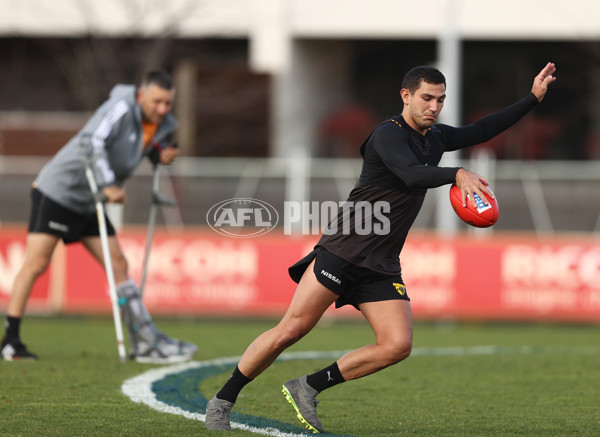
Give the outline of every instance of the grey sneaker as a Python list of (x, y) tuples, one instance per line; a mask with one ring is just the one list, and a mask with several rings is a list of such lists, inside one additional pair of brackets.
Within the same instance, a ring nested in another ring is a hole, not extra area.
[(191, 343), (181, 341), (170, 337), (162, 332), (155, 330), (156, 333), (152, 335), (156, 341), (149, 343), (143, 340), (139, 340), (134, 346), (134, 351), (133, 355), (136, 361), (141, 363), (164, 364), (183, 362), (192, 359), (193, 355), (197, 350), (197, 346)]
[(316, 412), (316, 408), (319, 401), (316, 398), (318, 392), (307, 384), (307, 375), (300, 378), (291, 380), (285, 383), (282, 388), (282, 392), (288, 401), (294, 408), (300, 421), (304, 424), (306, 428), (314, 433), (323, 433), (324, 431), (322, 424), (318, 418)]
[(143, 351), (139, 351), (133, 354), (133, 358), (139, 363), (162, 364), (167, 364), (184, 362), (192, 359), (192, 354), (176, 354), (170, 355), (166, 353), (160, 349), (156, 347), (152, 347)]
[(168, 335), (162, 332), (157, 330), (156, 333), (156, 340), (158, 347), (163, 350), (168, 348), (175, 351), (170, 353), (172, 354), (175, 353), (183, 355), (192, 355), (197, 352), (198, 349), (196, 345), (190, 342), (183, 341), (169, 337)]
[(232, 429), (230, 425), (230, 412), (234, 404), (228, 401), (219, 399), (215, 396), (207, 403), (206, 410), (205, 426), (208, 430), (215, 431), (231, 431)]

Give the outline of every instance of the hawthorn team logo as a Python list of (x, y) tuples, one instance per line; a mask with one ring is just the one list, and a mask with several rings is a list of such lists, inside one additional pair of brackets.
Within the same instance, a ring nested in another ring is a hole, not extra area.
[(404, 284), (394, 282), (393, 285), (398, 293), (403, 296), (404, 296), (406, 287), (405, 286)]

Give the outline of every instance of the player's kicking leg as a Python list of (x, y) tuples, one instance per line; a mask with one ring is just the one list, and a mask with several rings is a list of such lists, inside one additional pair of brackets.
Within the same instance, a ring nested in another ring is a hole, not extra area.
[(324, 390), (351, 379), (356, 379), (371, 374), (405, 359), (410, 353), (412, 346), (412, 320), (410, 302), (403, 300), (390, 300), (364, 303), (359, 305), (361, 311), (371, 325), (376, 337), (376, 343), (348, 353), (331, 365), (315, 373), (291, 380), (285, 383), (282, 391), (288, 401), (294, 408), (300, 421), (313, 433), (320, 433), (324, 431), (322, 424), (317, 416), (316, 409), (318, 402), (317, 395)]
[(268, 368), (279, 355), (287, 348), (296, 342), (306, 334), (314, 327), (325, 311), (335, 300), (338, 296), (319, 283), (316, 278), (311, 264), (306, 270), (297, 288), (291, 303), (286, 313), (277, 326), (262, 334), (251, 343), (244, 353), (235, 371), (223, 387), (207, 404), (205, 425), (208, 430), (231, 430), (230, 421), (230, 412), (242, 388)]

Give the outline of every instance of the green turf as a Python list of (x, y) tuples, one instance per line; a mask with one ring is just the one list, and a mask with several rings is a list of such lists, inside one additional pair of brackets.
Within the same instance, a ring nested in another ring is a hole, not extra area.
[[(417, 323), (415, 327), (415, 355), (404, 362), (369, 377), (343, 384), (320, 395), (319, 415), (327, 430), (336, 434), (369, 436), (600, 436), (600, 326)], [(23, 341), (42, 358), (37, 362), (10, 363), (0, 362), (0, 436), (143, 436), (254, 435), (246, 432), (208, 433), (201, 422), (155, 411), (145, 405), (133, 403), (119, 391), (123, 381), (156, 366), (118, 362), (111, 318), (44, 318), (28, 317), (22, 326)], [(194, 320), (158, 320), (157, 324), (169, 334), (199, 343), (198, 360), (239, 355), (255, 336), (273, 325), (274, 321)], [(293, 412), (279, 391), (283, 381), (329, 365), (333, 359), (291, 361), (276, 363), (241, 393), (234, 411), (297, 425)], [(289, 351), (353, 349), (374, 340), (369, 328), (362, 322), (322, 323)], [(429, 356), (417, 353), (425, 348), (486, 346), (502, 346), (495, 355)], [(227, 370), (200, 382), (194, 389), (209, 399), (230, 374)], [(519, 346), (533, 346), (525, 354)]]

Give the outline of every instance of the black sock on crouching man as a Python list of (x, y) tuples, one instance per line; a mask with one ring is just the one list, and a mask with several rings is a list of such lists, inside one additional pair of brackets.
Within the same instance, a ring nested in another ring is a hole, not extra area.
[(16, 317), (12, 317), (7, 315), (5, 323), (5, 339), (9, 341), (20, 340), (20, 328), (21, 318)]
[(332, 387), (345, 381), (339, 369), (337, 362), (335, 362), (327, 367), (310, 375), (307, 376), (307, 384), (313, 388), (319, 393), (324, 390)]
[(228, 401), (232, 403), (235, 403), (239, 394), (243, 387), (253, 380), (252, 378), (249, 378), (242, 374), (237, 365), (232, 374), (220, 391), (216, 394), (216, 398)]

